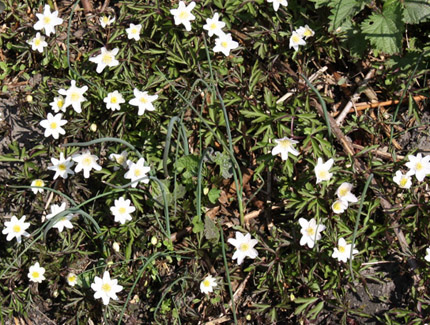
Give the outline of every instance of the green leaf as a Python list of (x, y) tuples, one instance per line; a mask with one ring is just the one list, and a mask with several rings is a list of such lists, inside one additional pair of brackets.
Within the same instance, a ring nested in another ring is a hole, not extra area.
[(360, 1), (356, 0), (334, 0), (330, 2), (330, 7), (332, 7), (331, 12), (332, 13), (329, 17), (330, 21), (330, 31), (334, 31), (344, 23), (347, 19), (350, 20), (360, 9), (361, 5)]
[(209, 191), (208, 195), (209, 201), (213, 204), (215, 204), (219, 197), (221, 192), (221, 190), (213, 188)]
[(374, 13), (367, 19), (361, 24), (361, 29), (366, 39), (368, 39), (373, 47), (378, 50), (387, 54), (392, 54), (397, 53), (401, 50), (402, 35), (397, 27), (395, 22), (384, 14), (378, 14)]
[(404, 0), (403, 5), (404, 5), (403, 16), (403, 22), (410, 24), (416, 24), (430, 19), (430, 0)]
[(321, 7), (325, 6), (329, 4), (331, 0), (310, 0), (310, 1), (315, 3), (315, 8), (317, 9)]
[(205, 227), (204, 223), (202, 222), (198, 216), (194, 216), (192, 220), (193, 226), (193, 233), (198, 233), (204, 231)]
[(207, 240), (212, 240), (216, 242), (216, 244), (219, 240), (219, 232), (217, 227), (215, 223), (210, 217), (206, 215), (205, 217), (204, 232), (205, 236)]

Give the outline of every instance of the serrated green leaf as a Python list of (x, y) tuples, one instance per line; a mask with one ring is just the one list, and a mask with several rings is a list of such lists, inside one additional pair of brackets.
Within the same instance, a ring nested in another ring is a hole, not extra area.
[(330, 22), (330, 31), (334, 31), (343, 24), (346, 20), (350, 20), (360, 9), (361, 5), (361, 1), (357, 0), (332, 0), (330, 4), (331, 10), (331, 15), (329, 16)]
[(378, 50), (387, 54), (392, 54), (400, 52), (402, 39), (402, 35), (398, 28), (393, 20), (389, 18), (382, 14), (378, 14), (374, 13), (367, 19), (361, 24), (361, 29), (366, 39), (368, 39), (373, 47)]
[(430, 0), (405, 0), (403, 3), (404, 7), (403, 14), (403, 22), (410, 24), (417, 24), (421, 22), (426, 21), (430, 19)]

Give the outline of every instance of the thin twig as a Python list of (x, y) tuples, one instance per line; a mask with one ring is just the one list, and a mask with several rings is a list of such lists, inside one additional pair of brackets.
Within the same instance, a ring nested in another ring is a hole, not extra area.
[[(401, 100), (390, 100), (386, 101), (373, 103), (366, 103), (364, 102), (355, 104), (355, 109), (350, 109), (349, 113), (353, 113), (355, 111), (361, 111), (366, 110), (370, 108), (375, 108), (394, 105), (398, 104)], [(422, 95), (418, 95), (412, 97), (414, 101), (418, 102), (430, 98), (427, 96)], [(340, 114), (338, 113), (340, 112), (336, 112), (331, 115), (335, 117)], [(404, 99), (403, 102), (405, 102), (409, 99)]]
[[(277, 103), (275, 104), (279, 104), (283, 102), (287, 99), (292, 96), (297, 92), (297, 88), (294, 88), (288, 92), (275, 102)], [(329, 68), (326, 66), (325, 66), (323, 67), (309, 77), (309, 81), (312, 82), (315, 80)]]
[[(404, 159), (406, 157), (401, 155), (396, 155), (396, 159), (393, 158), (393, 155), (387, 152), (381, 151), (377, 149), (373, 149), (368, 151), (370, 152), (382, 158), (383, 158), (394, 161), (400, 161)], [(365, 149), (365, 147), (357, 144), (352, 144), (353, 148), (361, 151)]]
[(371, 69), (367, 74), (363, 80), (359, 85), (356, 90), (349, 102), (346, 105), (336, 120), (336, 124), (338, 125), (342, 124), (343, 121), (347, 115), (350, 111), (354, 104), (359, 98), (364, 86), (372, 79), (376, 71), (376, 69)]

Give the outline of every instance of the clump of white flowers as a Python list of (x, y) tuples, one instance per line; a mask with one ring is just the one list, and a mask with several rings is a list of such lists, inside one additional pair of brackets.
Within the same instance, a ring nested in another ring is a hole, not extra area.
[(300, 45), (306, 45), (306, 41), (304, 41), (315, 34), (313, 30), (307, 25), (300, 27), (294, 31), (293, 31), (291, 36), (290, 37), (289, 48), (294, 48), (295, 51), (298, 51)]

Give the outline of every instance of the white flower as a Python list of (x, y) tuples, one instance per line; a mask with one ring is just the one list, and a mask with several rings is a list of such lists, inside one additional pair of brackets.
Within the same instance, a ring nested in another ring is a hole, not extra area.
[(67, 179), (69, 174), (73, 175), (75, 173), (70, 169), (73, 165), (73, 163), (70, 158), (65, 159), (63, 153), (60, 153), (60, 155), (59, 159), (53, 158), (51, 158), (51, 163), (52, 161), (53, 166), (48, 167), (48, 170), (53, 170), (55, 171), (54, 180), (59, 176), (60, 176), (65, 179)]
[(109, 208), (111, 211), (115, 218), (114, 221), (123, 224), (127, 221), (133, 220), (130, 214), (136, 210), (135, 207), (130, 205), (131, 201), (129, 199), (125, 200), (123, 199), (125, 198), (121, 197), (119, 199), (114, 201), (114, 206)]
[(294, 48), (296, 52), (298, 50), (299, 45), (305, 45), (306, 43), (297, 31), (294, 31), (290, 37), (289, 48)]
[(119, 252), (120, 250), (120, 246), (118, 242), (114, 242), (112, 245), (112, 247), (115, 252)]
[(237, 259), (237, 264), (240, 265), (246, 257), (254, 259), (258, 256), (258, 251), (254, 247), (259, 241), (255, 239), (251, 239), (251, 236), (248, 232), (244, 237), (242, 233), (237, 231), (235, 234), (236, 238), (229, 238), (228, 243), (232, 244), (236, 249), (236, 250), (232, 258), (233, 260)]
[(77, 113), (81, 113), (81, 103), (85, 101), (87, 99), (82, 95), (88, 90), (88, 86), (84, 86), (80, 88), (76, 87), (76, 82), (75, 80), (71, 80), (71, 86), (67, 91), (64, 89), (60, 89), (59, 92), (62, 95), (66, 96), (65, 102), (64, 105), (64, 109), (68, 107), (71, 104), (73, 108)]
[(97, 299), (102, 298), (104, 306), (108, 304), (110, 299), (118, 300), (116, 293), (120, 292), (123, 288), (122, 286), (117, 284), (119, 282), (115, 279), (111, 279), (108, 271), (105, 271), (102, 278), (96, 276), (93, 283), (91, 284), (91, 288), (95, 291), (94, 298)]
[[(45, 184), (43, 180), (41, 179), (36, 179), (32, 181), (31, 186), (34, 186), (41, 187), (45, 186)], [(43, 189), (41, 188), (32, 188), (33, 193), (36, 194), (39, 192), (42, 193), (43, 191)]]
[(99, 171), (103, 168), (101, 166), (97, 164), (98, 157), (96, 155), (92, 155), (90, 151), (88, 150), (87, 150), (81, 154), (76, 154), (72, 156), (72, 160), (76, 162), (78, 164), (75, 168), (75, 172), (77, 173), (81, 171), (82, 169), (84, 172), (84, 176), (85, 178), (89, 178), (91, 169), (96, 169), (94, 170)]
[(272, 155), (276, 155), (280, 153), (281, 153), (281, 159), (283, 160), (287, 160), (288, 158), (288, 154), (289, 152), (294, 155), (297, 156), (299, 155), (299, 152), (293, 148), (293, 145), (298, 143), (299, 142), (286, 137), (279, 139), (274, 139), (274, 141), (277, 145), (272, 149)]
[(201, 292), (207, 294), (211, 292), (213, 292), (213, 288), (217, 286), (216, 279), (214, 278), (210, 275), (208, 275), (208, 276), (204, 278), (202, 282), (200, 284), (200, 288)]
[(315, 32), (307, 25), (299, 27), (296, 31), (300, 36), (301, 37), (307, 39), (310, 37), (314, 36)]
[(55, 116), (50, 113), (48, 113), (47, 118), (46, 120), (41, 120), (40, 125), (44, 128), (45, 128), (44, 136), (47, 137), (51, 136), (51, 134), (54, 139), (58, 139), (60, 134), (64, 135), (65, 131), (61, 126), (67, 124), (67, 120), (62, 120), (63, 113), (59, 113), (55, 115)]
[(131, 23), (129, 28), (127, 29), (126, 30), (128, 39), (135, 39), (137, 42), (140, 38), (140, 33), (142, 26), (141, 24), (135, 25)]
[(139, 182), (142, 182), (146, 184), (149, 183), (149, 179), (147, 175), (146, 174), (150, 171), (150, 167), (144, 166), (145, 160), (144, 158), (140, 158), (137, 163), (133, 163), (132, 161), (128, 160), (127, 163), (129, 170), (125, 173), (124, 177), (131, 180), (132, 183), (138, 179), (143, 178), (138, 182), (131, 184), (132, 187), (136, 187)]
[(38, 32), (34, 38), (30, 41), (28, 41), (28, 44), (32, 46), (32, 50), (34, 51), (36, 50), (42, 53), (45, 46), (46, 47), (48, 45), (46, 41), (45, 42), (45, 37), (41, 36), (42, 35)]
[(148, 92), (144, 91), (139, 91), (136, 87), (133, 92), (135, 97), (129, 101), (129, 104), (134, 106), (138, 106), (138, 115), (143, 115), (145, 111), (146, 110), (150, 111), (154, 111), (155, 109), (152, 103), (154, 101), (158, 98), (158, 95), (148, 95)]
[(273, 7), (276, 12), (278, 10), (280, 5), (285, 6), (289, 5), (288, 4), (287, 0), (266, 0), (270, 3), (273, 3)]
[(110, 16), (103, 16), (101, 17), (100, 17), (99, 21), (101, 26), (103, 27), (101, 28), (106, 28), (106, 27), (111, 25), (115, 20), (115, 17), (110, 18)]
[(208, 36), (210, 37), (214, 35), (220, 36), (224, 34), (223, 30), (221, 29), (225, 27), (225, 23), (221, 21), (219, 21), (219, 14), (215, 13), (213, 17), (214, 18), (207, 18), (206, 21), (206, 25), (203, 26), (203, 30), (204, 29), (208, 31)]
[(73, 287), (74, 286), (77, 284), (77, 275), (71, 272), (67, 275), (67, 283), (71, 286)]
[[(128, 154), (127, 151), (124, 151), (120, 153), (122, 154), (117, 154), (113, 153), (109, 155), (109, 159), (112, 161), (116, 161), (119, 164), (124, 168), (127, 168), (127, 158)], [(113, 169), (117, 170), (120, 168), (116, 167)]]
[(393, 181), (397, 184), (398, 184), (400, 188), (409, 189), (411, 186), (412, 185), (411, 176), (409, 172), (405, 174), (404, 174), (399, 170), (398, 170), (393, 178)]
[(25, 215), (23, 215), (21, 219), (17, 220), (16, 216), (12, 216), (11, 220), (4, 223), (5, 227), (7, 227), (2, 230), (2, 233), (6, 235), (7, 233), (7, 237), (6, 240), (9, 241), (16, 237), (18, 243), (21, 243), (21, 237), (23, 236), (28, 237), (31, 235), (25, 231), (30, 225), (30, 223), (26, 223), (25, 220)]
[(430, 262), (430, 247), (426, 249), (426, 253), (425, 260), (429, 262)]
[(343, 213), (348, 207), (348, 203), (346, 200), (338, 199), (340, 200), (336, 200), (332, 205), (332, 209), (334, 213), (339, 214)]
[(321, 236), (320, 232), (324, 231), (326, 227), (324, 225), (320, 224), (316, 224), (316, 220), (313, 218), (309, 221), (303, 218), (299, 218), (299, 223), (301, 227), (301, 232), (302, 236), (300, 240), (300, 245), (302, 246), (307, 244), (309, 248), (313, 248), (316, 241), (320, 240)]
[(41, 283), (45, 278), (44, 276), (45, 270), (42, 266), (41, 268), (38, 261), (34, 265), (30, 266), (28, 276), (29, 280), (33, 282)]
[(329, 181), (333, 174), (328, 172), (332, 166), (334, 162), (334, 159), (330, 159), (326, 162), (324, 164), (322, 158), (318, 158), (317, 163), (314, 170), (317, 178), (316, 184), (317, 182), (317, 184), (322, 181)]
[(65, 104), (64, 99), (62, 96), (59, 96), (54, 98), (54, 101), (49, 104), (54, 111), (56, 113), (60, 112), (58, 111), (66, 112), (66, 110), (64, 104)]
[(107, 109), (111, 109), (112, 111), (119, 110), (120, 110), (120, 104), (125, 103), (125, 101), (123, 97), (118, 91), (116, 91), (108, 93), (107, 97), (105, 97), (103, 101), (106, 103), (106, 107)]
[(195, 17), (191, 12), (195, 6), (196, 4), (193, 0), (187, 7), (183, 1), (180, 1), (179, 4), (178, 8), (174, 9), (171, 9), (170, 12), (174, 17), (175, 26), (176, 25), (184, 24), (185, 28), (187, 31), (191, 31), (191, 25), (190, 21), (195, 19)]
[[(73, 224), (69, 221), (74, 217), (71, 213), (60, 218), (54, 223), (53, 228), (57, 228), (58, 229), (60, 233), (64, 230), (64, 227), (69, 229), (73, 229)], [(52, 218), (58, 214), (66, 210), (66, 202), (63, 202), (60, 206), (56, 204), (52, 204), (50, 207), (51, 209), (51, 213), (46, 216), (47, 221), (48, 220)]]
[[(332, 256), (333, 258), (337, 258), (338, 260), (343, 262), (346, 263), (349, 258), (350, 258), (352, 246), (351, 244), (346, 244), (346, 242), (343, 238), (339, 238), (338, 243), (338, 247), (335, 247)], [(353, 255), (358, 253), (358, 250), (354, 249), (353, 249), (352, 253)]]
[(423, 158), (421, 153), (418, 153), (417, 156), (410, 155), (408, 156), (409, 162), (406, 163), (406, 166), (411, 170), (407, 173), (410, 175), (415, 175), (418, 181), (422, 182), (426, 175), (430, 174), (430, 155), (424, 156)]
[(229, 33), (227, 34), (223, 34), (218, 36), (218, 37), (215, 41), (215, 46), (213, 49), (214, 53), (221, 52), (226, 56), (228, 56), (231, 50), (235, 49), (239, 46), (238, 42), (232, 40), (231, 34)]
[(112, 51), (108, 51), (105, 47), (101, 47), (101, 54), (98, 55), (89, 59), (92, 63), (93, 62), (97, 64), (96, 73), (100, 73), (104, 70), (105, 66), (112, 67), (119, 65), (119, 61), (115, 59), (115, 55), (119, 52), (118, 48), (113, 49)]
[(352, 195), (351, 191), (353, 187), (352, 183), (344, 182), (339, 187), (336, 192), (336, 194), (339, 198), (341, 200), (348, 202), (355, 203), (359, 200), (357, 198), (353, 193)]
[(55, 26), (62, 24), (63, 20), (60, 18), (58, 18), (58, 11), (55, 11), (51, 13), (50, 8), (50, 6), (46, 4), (44, 8), (44, 10), (43, 14), (40, 13), (36, 13), (36, 15), (39, 20), (34, 26), (35, 31), (36, 30), (40, 30), (45, 29), (45, 33), (48, 37), (52, 32), (54, 35), (55, 31)]

